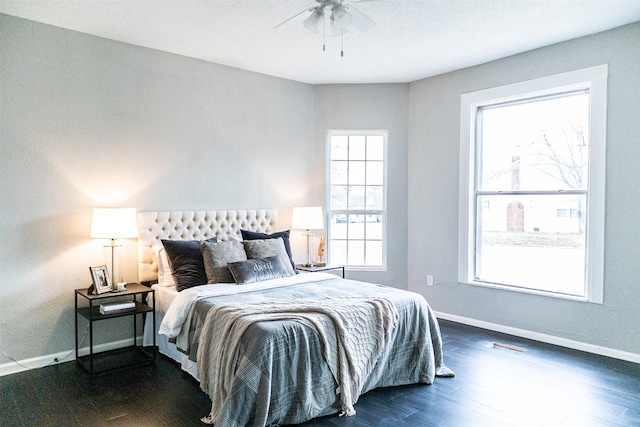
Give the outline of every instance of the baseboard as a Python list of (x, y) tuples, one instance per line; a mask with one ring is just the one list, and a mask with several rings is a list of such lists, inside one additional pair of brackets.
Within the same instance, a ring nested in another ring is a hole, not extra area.
[(503, 333), (546, 343), (573, 349), (604, 356), (636, 363), (640, 363), (640, 354), (633, 353), (568, 339), (518, 328), (487, 322), (471, 318), (440, 312), (435, 312), (436, 316), (441, 319)]
[[(3, 376), (26, 371), (75, 360), (75, 349), (67, 351), (61, 352), (5, 363), (0, 365), (0, 377)], [(94, 345), (93, 349), (94, 353), (116, 349), (133, 345), (134, 339), (131, 338), (123, 340), (102, 344)], [(83, 356), (89, 353), (89, 346), (80, 348), (80, 355)], [(138, 337), (138, 343), (142, 342), (142, 337)]]

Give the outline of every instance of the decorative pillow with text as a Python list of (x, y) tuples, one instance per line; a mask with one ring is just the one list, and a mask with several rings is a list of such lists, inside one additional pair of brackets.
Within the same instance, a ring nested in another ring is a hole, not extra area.
[(279, 256), (286, 270), (289, 275), (295, 275), (296, 273), (291, 264), (290, 259), (287, 254), (284, 243), (282, 238), (278, 238), (274, 239), (252, 240), (245, 240), (243, 243), (247, 258), (248, 259), (259, 259), (274, 256)]
[(244, 261), (229, 263), (228, 268), (237, 284), (246, 284), (259, 282), (278, 278), (289, 277), (289, 274), (286, 269), (279, 256), (272, 256), (259, 259), (251, 259)]

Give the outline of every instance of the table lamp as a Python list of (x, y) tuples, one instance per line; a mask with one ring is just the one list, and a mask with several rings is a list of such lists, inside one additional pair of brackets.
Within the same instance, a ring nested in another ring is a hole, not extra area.
[(314, 235), (310, 230), (324, 229), (324, 225), (322, 209), (321, 207), (294, 207), (292, 215), (292, 229), (300, 229), (307, 230), (302, 234), (306, 236), (306, 261), (302, 265), (308, 267), (314, 265), (313, 258), (313, 243)]
[(122, 282), (122, 274), (119, 262), (115, 257), (116, 247), (122, 246), (116, 244), (116, 239), (121, 238), (136, 238), (138, 234), (136, 208), (94, 208), (93, 212), (90, 238), (96, 238), (109, 239), (110, 243), (104, 246), (111, 249), (111, 278), (114, 289), (118, 289), (117, 285)]

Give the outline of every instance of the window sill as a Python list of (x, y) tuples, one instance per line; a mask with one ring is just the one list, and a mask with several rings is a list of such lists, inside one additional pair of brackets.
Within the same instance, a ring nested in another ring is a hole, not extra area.
[(386, 272), (388, 268), (384, 267), (377, 267), (357, 266), (353, 266), (345, 265), (345, 270), (347, 271), (362, 272)]
[(584, 296), (565, 294), (549, 291), (525, 288), (500, 284), (487, 282), (475, 281), (465, 281), (460, 283), (465, 285), (483, 287), (502, 290), (511, 292), (542, 296), (546, 297), (587, 303), (602, 304), (602, 301), (590, 300), (588, 296)]

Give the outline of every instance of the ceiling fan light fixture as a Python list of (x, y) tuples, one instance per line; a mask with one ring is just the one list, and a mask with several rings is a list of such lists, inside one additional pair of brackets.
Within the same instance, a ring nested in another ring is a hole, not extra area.
[(340, 28), (334, 25), (332, 20), (331, 22), (327, 36), (332, 37), (337, 37), (342, 36), (348, 33), (349, 32), (349, 28)]
[(346, 29), (351, 23), (353, 19), (352, 15), (347, 12), (346, 8), (342, 4), (338, 4), (332, 8), (332, 13), (331, 17), (332, 25), (338, 28), (342, 29)]
[(319, 34), (324, 24), (324, 12), (320, 9), (315, 9), (311, 14), (304, 22), (304, 26), (308, 29), (314, 33)]

